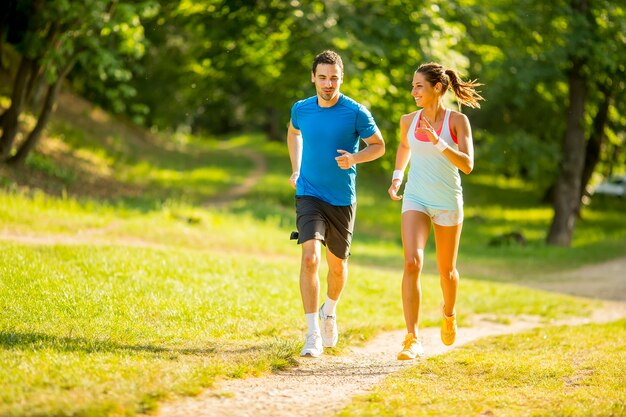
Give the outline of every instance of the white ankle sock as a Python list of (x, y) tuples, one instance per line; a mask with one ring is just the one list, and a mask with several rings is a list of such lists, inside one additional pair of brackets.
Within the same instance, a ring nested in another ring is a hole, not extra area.
[(323, 309), (323, 313), (327, 316), (335, 316), (336, 314), (336, 305), (338, 300), (334, 300), (330, 299), (327, 295), (326, 301), (324, 303)]
[(305, 317), (308, 329), (308, 334), (313, 333), (320, 333), (319, 321), (317, 313), (307, 313), (309, 314), (305, 314)]

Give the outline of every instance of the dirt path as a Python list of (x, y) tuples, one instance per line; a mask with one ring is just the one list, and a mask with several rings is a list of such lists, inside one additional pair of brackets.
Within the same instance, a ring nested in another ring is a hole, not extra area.
[[(352, 349), (350, 354), (343, 356), (323, 356), (318, 359), (299, 359), (299, 367), (262, 377), (222, 381), (215, 389), (208, 390), (199, 396), (162, 404), (157, 416), (162, 417), (271, 417), (291, 416), (312, 417), (333, 415), (348, 404), (353, 396), (368, 392), (390, 374), (413, 364), (409, 361), (396, 361), (395, 356), (405, 335), (402, 330), (382, 334), (364, 347)], [(626, 290), (624, 286), (626, 266), (626, 258), (551, 276), (544, 284), (546, 289), (588, 296), (598, 298), (609, 295), (608, 299), (619, 299), (621, 302), (608, 302), (588, 320), (579, 318), (550, 323), (554, 325), (577, 325), (592, 322), (609, 322), (626, 316)], [(427, 357), (444, 353), (454, 348), (483, 337), (524, 331), (542, 325), (533, 317), (511, 317), (511, 325), (497, 324), (487, 316), (480, 316), (467, 328), (460, 328), (454, 347), (446, 347), (440, 342), (438, 328), (427, 328), (419, 331)], [(609, 285), (618, 285), (611, 292)]]
[(626, 302), (626, 258), (623, 258), (598, 264), (586, 266), (576, 270), (557, 273), (546, 276), (545, 279), (539, 280), (528, 284), (529, 286), (550, 291), (579, 296), (583, 297)]
[(238, 148), (235, 152), (253, 161), (254, 169), (250, 175), (245, 179), (243, 183), (220, 195), (214, 197), (206, 202), (204, 206), (221, 207), (247, 194), (267, 171), (267, 163), (265, 159), (261, 154), (250, 149), (242, 148)]

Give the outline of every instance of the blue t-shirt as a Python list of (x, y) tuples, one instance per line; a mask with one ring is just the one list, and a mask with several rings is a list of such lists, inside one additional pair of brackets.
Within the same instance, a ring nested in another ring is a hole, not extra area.
[(296, 184), (296, 196), (313, 196), (336, 206), (347, 206), (353, 204), (356, 200), (356, 165), (346, 170), (342, 170), (337, 164), (335, 158), (340, 155), (337, 150), (342, 149), (350, 153), (356, 153), (359, 149), (359, 138), (366, 139), (377, 133), (378, 128), (371, 114), (365, 107), (346, 96), (341, 94), (337, 103), (331, 107), (319, 107), (317, 95), (297, 102), (291, 107), (291, 120), (293, 127), (301, 131), (303, 144), (300, 174)]

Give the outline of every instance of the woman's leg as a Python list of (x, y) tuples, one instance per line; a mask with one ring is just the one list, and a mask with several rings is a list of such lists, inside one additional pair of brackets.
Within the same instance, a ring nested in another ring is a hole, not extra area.
[(450, 316), (454, 315), (459, 283), (459, 275), (456, 267), (456, 263), (462, 227), (462, 223), (454, 226), (442, 226), (433, 223), (434, 232), (436, 244), (436, 252), (438, 269), (440, 277), (440, 282), (443, 294), (444, 302), (444, 312), (446, 316)]
[(411, 333), (417, 336), (419, 320), (419, 313), (421, 302), (421, 290), (420, 275), (423, 267), (424, 257), (424, 251), (430, 231), (430, 226), (431, 222), (429, 216), (422, 212), (414, 210), (409, 210), (402, 213), (402, 238), (404, 254), (404, 270), (402, 284), (402, 295), (403, 307), (407, 333)]

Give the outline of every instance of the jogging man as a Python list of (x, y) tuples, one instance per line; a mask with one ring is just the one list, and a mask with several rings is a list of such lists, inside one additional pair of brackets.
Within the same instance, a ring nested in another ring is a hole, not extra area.
[[(300, 277), (300, 288), (308, 331), (301, 356), (318, 357), (323, 351), (323, 347), (334, 347), (337, 342), (336, 306), (346, 283), (348, 272), (348, 261), (356, 211), (356, 164), (371, 161), (383, 155), (385, 150), (384, 140), (370, 112), (362, 105), (339, 92), (343, 79), (343, 64), (341, 58), (336, 52), (327, 50), (317, 55), (313, 61), (311, 79), (316, 89), (316, 95), (297, 102), (291, 107), (291, 118), (288, 130), (288, 146), (292, 168), (290, 182), (296, 191), (296, 221), (298, 232), (298, 243), (302, 245)], [(328, 266), (328, 288), (326, 301), (318, 310), (320, 281), (318, 274), (321, 258), (321, 244), (326, 245), (326, 258)], [(368, 145), (359, 152), (359, 137)]]

